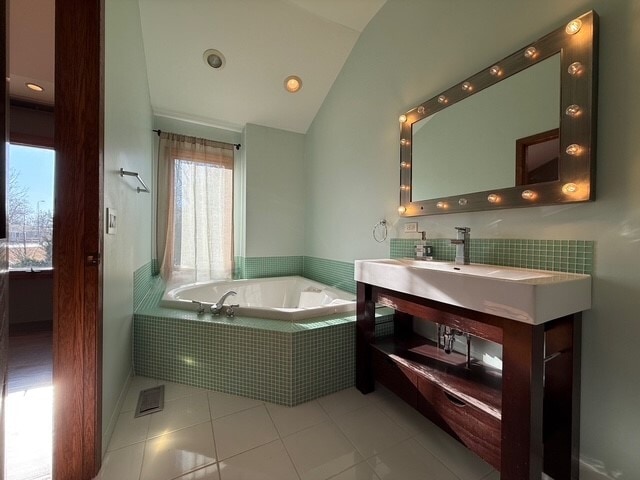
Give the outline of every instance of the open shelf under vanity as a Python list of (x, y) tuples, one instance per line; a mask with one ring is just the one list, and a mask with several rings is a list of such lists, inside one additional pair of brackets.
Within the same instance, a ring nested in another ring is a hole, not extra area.
[[(503, 480), (539, 479), (543, 471), (556, 480), (578, 478), (577, 454), (579, 438), (580, 312), (536, 325), (529, 324), (412, 295), (358, 282), (357, 358), (356, 386), (363, 394), (373, 391), (376, 381), (383, 385), (499, 471)], [(467, 339), (467, 353), (443, 352), (439, 328), (436, 342), (414, 331), (414, 317), (464, 333)], [(502, 369), (487, 365), (471, 356), (470, 343), (476, 339), (492, 342), (502, 347)], [(394, 308), (394, 334), (375, 338), (373, 317), (376, 303)]]

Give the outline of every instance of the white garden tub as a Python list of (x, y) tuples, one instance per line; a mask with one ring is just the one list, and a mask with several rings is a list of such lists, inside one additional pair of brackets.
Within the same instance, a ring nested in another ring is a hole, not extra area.
[[(237, 304), (234, 310), (236, 316), (244, 316), (291, 321), (295, 321), (332, 314), (355, 312), (356, 295), (298, 276), (290, 276), (242, 280), (205, 282), (185, 285), (169, 289), (164, 295), (160, 303), (161, 306), (188, 310), (198, 310), (198, 301), (207, 304), (215, 304), (226, 293), (232, 290), (238, 293), (227, 297), (225, 305)], [(208, 305), (204, 311), (209, 315)]]

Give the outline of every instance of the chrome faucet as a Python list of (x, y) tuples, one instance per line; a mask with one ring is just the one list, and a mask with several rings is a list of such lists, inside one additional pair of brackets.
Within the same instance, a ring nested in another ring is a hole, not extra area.
[(443, 348), (445, 353), (450, 354), (454, 349), (455, 339), (456, 335), (460, 335), (463, 333), (456, 329), (446, 326), (444, 328), (444, 333), (442, 334), (443, 344)]
[(456, 245), (456, 249), (455, 264), (464, 265), (471, 263), (469, 257), (470, 230), (472, 230), (468, 227), (455, 227), (457, 231), (457, 238), (451, 240), (451, 244)]
[[(224, 307), (224, 302), (228, 296), (237, 294), (237, 292), (231, 290), (227, 292), (216, 302), (216, 303), (210, 306), (210, 311), (212, 315), (220, 315)], [(235, 305), (233, 306), (237, 306), (239, 305)], [(230, 311), (233, 312), (233, 310)]]

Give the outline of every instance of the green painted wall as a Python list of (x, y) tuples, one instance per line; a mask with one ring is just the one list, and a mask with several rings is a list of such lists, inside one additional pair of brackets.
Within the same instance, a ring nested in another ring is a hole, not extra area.
[(131, 371), (131, 340), (133, 305), (133, 272), (151, 260), (151, 195), (135, 192), (136, 182), (134, 178), (121, 178), (118, 172), (120, 168), (140, 173), (143, 180), (153, 189), (152, 162), (152, 120), (141, 33), (138, 4), (137, 0), (107, 0), (105, 4), (105, 125), (104, 144), (104, 207), (117, 209), (118, 227), (116, 235), (104, 235), (103, 291), (103, 449), (106, 447), (119, 410), (119, 402)]
[(595, 241), (593, 308), (584, 314), (581, 435), (582, 479), (633, 479), (640, 473), (640, 456), (636, 455), (640, 428), (638, 367), (640, 363), (638, 307), (640, 292), (640, 179), (640, 97), (635, 90), (640, 81), (640, 0), (579, 0), (530, 2), (523, 0), (389, 0), (365, 29), (307, 134), (305, 151), (307, 200), (304, 255), (350, 262), (356, 259), (389, 256), (389, 243), (379, 244), (372, 239), (371, 228), (383, 216), (392, 224), (391, 236), (397, 236), (406, 219), (398, 219), (398, 115), (561, 25), (572, 17), (594, 8), (601, 16), (598, 142), (598, 200), (593, 203), (423, 217), (418, 219), (420, 228), (426, 230), (430, 238), (451, 238), (457, 225), (468, 225), (476, 238), (578, 239)]
[(245, 142), (246, 198), (245, 212), (246, 216), (246, 257), (278, 256), (287, 255), (291, 256), (302, 255), (305, 249), (304, 240), (305, 185), (304, 178), (304, 135), (252, 124), (247, 124), (244, 133)]
[[(301, 256), (304, 250), (304, 217), (305, 195), (304, 168), (304, 135), (249, 123), (241, 133), (159, 116), (153, 118), (153, 128), (222, 142), (241, 143), (241, 149), (235, 152), (234, 197), (235, 257), (256, 257)], [(157, 154), (157, 138), (154, 134), (154, 160)]]

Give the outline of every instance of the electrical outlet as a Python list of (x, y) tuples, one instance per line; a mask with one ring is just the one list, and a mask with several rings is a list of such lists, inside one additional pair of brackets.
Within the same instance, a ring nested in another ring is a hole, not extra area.
[(416, 222), (411, 222), (409, 223), (405, 223), (404, 226), (404, 232), (407, 233), (413, 233), (418, 232), (418, 223)]

